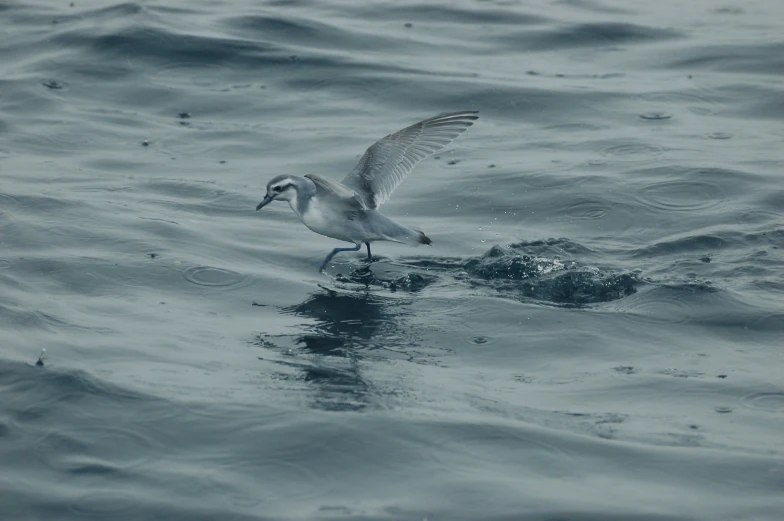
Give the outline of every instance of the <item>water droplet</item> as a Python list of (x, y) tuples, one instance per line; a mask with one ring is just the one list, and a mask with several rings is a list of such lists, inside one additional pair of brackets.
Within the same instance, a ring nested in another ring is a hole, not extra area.
[(62, 90), (65, 86), (65, 84), (61, 82), (54, 80), (52, 80), (42, 81), (42, 85), (51, 90)]
[(648, 120), (666, 120), (672, 118), (672, 114), (664, 112), (650, 112), (648, 113), (644, 113), (639, 115), (640, 118)]

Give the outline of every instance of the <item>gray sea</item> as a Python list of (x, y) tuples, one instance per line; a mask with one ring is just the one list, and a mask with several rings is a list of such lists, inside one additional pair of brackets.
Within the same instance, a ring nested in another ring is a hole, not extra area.
[[(784, 516), (784, 5), (780, 0), (561, 0), (351, 1), (347, 0), (205, 1), (0, 0), (0, 520), (232, 520), (569, 521), (780, 521)], [(387, 216), (428, 233), (432, 248), (378, 242), (369, 268), (362, 252), (339, 254), (322, 275), (317, 266), (332, 248), (347, 245), (310, 232), (284, 203), (254, 211), (272, 176), (314, 173), (340, 180), (375, 140), (427, 117), (459, 109), (480, 111), (477, 123), (446, 149), (422, 162), (381, 209)]]

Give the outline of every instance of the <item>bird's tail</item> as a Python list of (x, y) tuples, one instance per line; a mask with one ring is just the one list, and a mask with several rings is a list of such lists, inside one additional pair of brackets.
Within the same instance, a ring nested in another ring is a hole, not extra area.
[(421, 231), (417, 229), (408, 227), (393, 223), (394, 227), (391, 229), (387, 229), (384, 235), (386, 240), (397, 242), (414, 246), (418, 246), (422, 244), (427, 245), (432, 244), (432, 240)]
[(365, 232), (372, 236), (379, 237), (373, 240), (386, 240), (416, 246), (422, 244), (429, 245), (432, 243), (431, 239), (418, 229), (405, 226), (395, 222), (379, 213), (373, 212), (372, 218), (364, 223), (365, 228)]

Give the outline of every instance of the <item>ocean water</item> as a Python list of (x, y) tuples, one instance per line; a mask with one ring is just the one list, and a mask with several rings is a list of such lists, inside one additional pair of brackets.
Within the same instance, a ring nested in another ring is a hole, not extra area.
[[(0, 1), (0, 520), (506, 520), (577, 521), (784, 520), (784, 5), (779, 0), (663, 2), (588, 0), (373, 2), (333, 1)], [(316, 267), (337, 243), (307, 230), (284, 203), (253, 211), (274, 175), (316, 173), (339, 180), (376, 139), (434, 114), (478, 109), (480, 120), (448, 148), (420, 164), (381, 210), (396, 221), (422, 228), (433, 240), (433, 248), (376, 243), (370, 269), (362, 262), (364, 252), (339, 254), (324, 275)]]

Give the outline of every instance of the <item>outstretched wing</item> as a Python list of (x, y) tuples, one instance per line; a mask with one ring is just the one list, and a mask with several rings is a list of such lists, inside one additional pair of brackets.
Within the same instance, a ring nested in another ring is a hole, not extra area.
[(352, 189), (342, 184), (330, 179), (314, 174), (308, 174), (304, 176), (314, 182), (318, 190), (323, 195), (334, 198), (345, 204), (353, 210), (363, 209), (367, 209), (367, 206), (361, 197)]
[(476, 111), (464, 111), (444, 114), (427, 119), (385, 137), (369, 147), (354, 169), (342, 180), (342, 184), (358, 193), (368, 207), (375, 209), (388, 200), (394, 190), (408, 175), (419, 162), (447, 145), (468, 128), (478, 116)]

